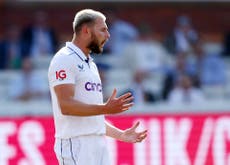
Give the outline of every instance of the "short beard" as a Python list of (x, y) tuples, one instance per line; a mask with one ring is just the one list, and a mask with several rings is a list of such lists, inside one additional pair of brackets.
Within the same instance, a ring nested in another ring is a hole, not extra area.
[(102, 51), (99, 46), (97, 42), (94, 41), (96, 40), (92, 41), (91, 41), (88, 46), (88, 47), (91, 51), (91, 53), (99, 54), (103, 52)]
[(103, 49), (100, 49), (99, 42), (96, 38), (97, 37), (93, 34), (91, 42), (89, 43), (87, 49), (88, 47), (91, 51), (91, 53), (99, 54), (102, 53)]

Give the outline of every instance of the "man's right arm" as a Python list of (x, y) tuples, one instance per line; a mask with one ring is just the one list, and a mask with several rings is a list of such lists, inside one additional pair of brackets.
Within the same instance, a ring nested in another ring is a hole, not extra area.
[(89, 116), (105, 114), (111, 114), (120, 113), (129, 109), (133, 104), (132, 102), (133, 98), (131, 94), (132, 93), (127, 93), (119, 97), (116, 97), (116, 89), (114, 89), (113, 93), (105, 104), (98, 105), (94, 104), (87, 104), (74, 99), (75, 88), (75, 84), (61, 84), (63, 85), (58, 85), (54, 87), (54, 91), (55, 91), (60, 108), (63, 115), (84, 116)]

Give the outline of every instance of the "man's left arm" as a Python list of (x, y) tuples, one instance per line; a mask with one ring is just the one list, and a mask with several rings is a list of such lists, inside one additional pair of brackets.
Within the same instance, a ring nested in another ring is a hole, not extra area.
[(140, 123), (139, 122), (135, 123), (132, 127), (128, 128), (129, 129), (122, 130), (112, 125), (106, 121), (105, 123), (106, 125), (106, 135), (108, 136), (124, 142), (134, 143), (138, 142), (142, 142), (147, 136), (147, 130), (142, 131), (140, 132), (136, 132), (136, 128), (138, 127)]

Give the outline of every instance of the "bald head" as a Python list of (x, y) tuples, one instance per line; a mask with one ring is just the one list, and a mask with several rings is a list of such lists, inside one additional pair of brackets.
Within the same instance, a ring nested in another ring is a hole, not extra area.
[(79, 33), (80, 29), (81, 31), (82, 26), (86, 24), (86, 25), (90, 25), (89, 26), (94, 24), (96, 20), (96, 19), (101, 18), (102, 18), (105, 22), (106, 18), (101, 12), (90, 9), (85, 9), (83, 10), (82, 10), (76, 13), (73, 23), (73, 29), (75, 34)]

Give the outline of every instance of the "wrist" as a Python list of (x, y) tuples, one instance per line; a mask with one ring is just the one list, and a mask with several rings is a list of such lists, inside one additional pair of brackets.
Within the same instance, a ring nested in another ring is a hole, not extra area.
[(99, 106), (99, 110), (100, 114), (107, 114), (107, 108), (105, 104), (100, 104), (102, 105), (97, 105)]

